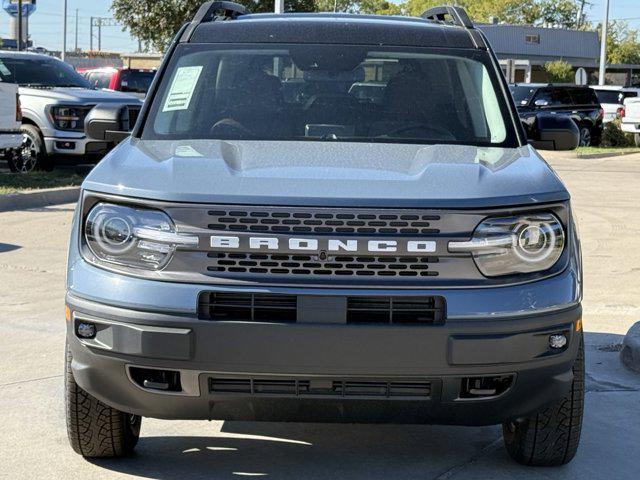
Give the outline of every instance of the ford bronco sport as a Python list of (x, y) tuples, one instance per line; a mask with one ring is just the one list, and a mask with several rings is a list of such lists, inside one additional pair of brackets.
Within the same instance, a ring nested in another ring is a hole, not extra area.
[(486, 40), (460, 8), (438, 7), (416, 18), (331, 14), (248, 14), (242, 6), (227, 2), (207, 2), (179, 32), (169, 48), (131, 135), (120, 127), (127, 109), (98, 104), (84, 121), (92, 137), (119, 144), (86, 178), (74, 220), (68, 264), (66, 406), (68, 432), (73, 450), (86, 457), (129, 455), (139, 439), (141, 418), (337, 422), (393, 422), (502, 426), (507, 450), (519, 463), (557, 466), (572, 460), (579, 442), (584, 391), (580, 248), (567, 190), (533, 147), (575, 149), (579, 133), (571, 118), (540, 114), (528, 143), (504, 78)]

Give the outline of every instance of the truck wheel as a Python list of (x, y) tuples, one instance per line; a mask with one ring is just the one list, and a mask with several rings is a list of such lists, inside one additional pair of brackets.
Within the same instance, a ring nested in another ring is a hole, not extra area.
[(140, 416), (125, 413), (110, 407), (101, 402), (79, 387), (75, 382), (71, 368), (71, 354), (67, 345), (66, 350), (65, 383), (65, 402), (67, 431), (70, 444), (75, 452), (85, 457), (121, 457), (129, 455), (133, 452), (139, 438), (141, 421)]
[(586, 147), (591, 146), (592, 138), (591, 130), (588, 127), (584, 126), (580, 128), (580, 137), (579, 146), (584, 147)]
[(573, 368), (574, 377), (571, 390), (566, 397), (530, 417), (503, 424), (503, 435), (506, 448), (511, 457), (519, 463), (534, 466), (557, 466), (565, 464), (572, 460), (577, 450), (580, 439), (584, 405), (584, 344), (582, 340), (578, 355)]
[(9, 167), (12, 172), (21, 173), (26, 173), (38, 169), (48, 171), (53, 170), (53, 159), (47, 155), (43, 138), (38, 128), (32, 125), (26, 124), (21, 127), (21, 131), (23, 135), (23, 143), (17, 155), (12, 156), (8, 160)]

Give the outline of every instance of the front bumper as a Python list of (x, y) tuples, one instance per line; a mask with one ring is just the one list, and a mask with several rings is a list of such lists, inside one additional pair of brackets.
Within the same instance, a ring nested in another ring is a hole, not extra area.
[(77, 136), (73, 135), (68, 132), (58, 132), (55, 136), (44, 136), (46, 152), (50, 155), (56, 154), (57, 155), (79, 156), (90, 155), (102, 155), (107, 153), (109, 149), (109, 143), (95, 140), (85, 137), (83, 133)]
[[(174, 419), (394, 422), (489, 425), (528, 415), (565, 395), (571, 387), (573, 364), (583, 335), (575, 326), (582, 313), (579, 305), (556, 312), (504, 318), (449, 319), (444, 325), (413, 326), (399, 325), (294, 324), (207, 321), (188, 314), (155, 313), (104, 305), (69, 295), (66, 300), (73, 314), (66, 334), (73, 357), (72, 370), (78, 384), (100, 400), (120, 410), (145, 416)], [(302, 396), (298, 393), (280, 392), (259, 395), (254, 392), (227, 392), (211, 391), (211, 378), (233, 379), (311, 381), (363, 381), (383, 379), (388, 382), (428, 382), (429, 394), (419, 398), (329, 395), (319, 393)], [(165, 392), (146, 388), (133, 380), (130, 367), (179, 371), (181, 380), (181, 391)], [(505, 392), (485, 398), (462, 398), (462, 386), (469, 377), (508, 377), (512, 379)], [(99, 336), (92, 340), (79, 339), (73, 326), (80, 320), (98, 325)], [(548, 345), (549, 334), (563, 333), (569, 341), (565, 348), (554, 351)]]

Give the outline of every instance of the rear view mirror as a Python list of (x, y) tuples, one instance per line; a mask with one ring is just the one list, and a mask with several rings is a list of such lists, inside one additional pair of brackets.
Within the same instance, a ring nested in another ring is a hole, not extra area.
[(97, 140), (102, 140), (111, 143), (117, 144), (129, 136), (131, 130), (129, 110), (127, 106), (120, 105), (98, 104), (90, 111), (85, 120), (85, 131), (88, 137)]
[(532, 124), (526, 126), (527, 134), (529, 143), (535, 148), (541, 150), (553, 150), (562, 151), (573, 150), (577, 148), (579, 144), (580, 136), (579, 130), (576, 124), (571, 118), (567, 116), (547, 114), (538, 114)]

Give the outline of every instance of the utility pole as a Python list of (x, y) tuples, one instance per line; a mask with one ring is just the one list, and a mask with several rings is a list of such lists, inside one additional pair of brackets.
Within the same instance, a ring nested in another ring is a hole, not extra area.
[(66, 58), (67, 42), (67, 0), (63, 0), (63, 42), (61, 56), (62, 61), (65, 61)]
[(102, 18), (98, 18), (98, 51), (101, 51), (101, 34), (102, 22)]
[(91, 17), (90, 20), (90, 51), (93, 51), (93, 31), (94, 17)]
[(78, 49), (78, 15), (79, 9), (76, 8), (75, 13), (75, 50), (77, 53)]
[(274, 12), (277, 14), (281, 14), (284, 13), (284, 0), (275, 0)]
[(609, 6), (610, 0), (605, 0), (604, 20), (602, 25), (601, 44), (600, 62), (599, 75), (599, 85), (605, 85), (606, 63), (607, 41), (608, 30), (609, 12)]
[(23, 24), (22, 22), (23, 18), (22, 11), (22, 7), (23, 5), (22, 0), (18, 0), (18, 12), (17, 16), (18, 24), (17, 28), (18, 32), (17, 37), (17, 49), (18, 51), (22, 51)]

